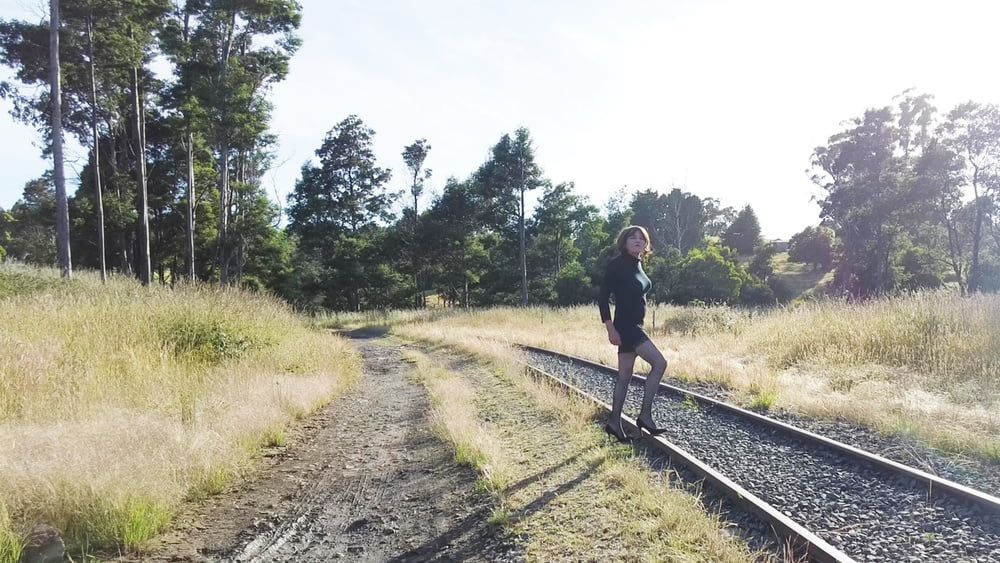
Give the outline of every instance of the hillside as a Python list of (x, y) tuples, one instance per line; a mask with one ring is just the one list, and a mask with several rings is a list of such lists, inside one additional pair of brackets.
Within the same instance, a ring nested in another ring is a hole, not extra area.
[(782, 252), (775, 255), (773, 261), (774, 275), (783, 282), (790, 292), (790, 300), (821, 295), (825, 288), (833, 279), (833, 271), (814, 270), (812, 265), (788, 261), (788, 252)]

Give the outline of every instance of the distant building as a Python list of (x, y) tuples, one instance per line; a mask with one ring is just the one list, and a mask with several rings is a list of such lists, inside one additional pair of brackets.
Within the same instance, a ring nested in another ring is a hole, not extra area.
[(788, 252), (788, 241), (783, 240), (779, 239), (775, 239), (770, 241), (770, 243), (774, 244), (777, 251), (780, 252)]

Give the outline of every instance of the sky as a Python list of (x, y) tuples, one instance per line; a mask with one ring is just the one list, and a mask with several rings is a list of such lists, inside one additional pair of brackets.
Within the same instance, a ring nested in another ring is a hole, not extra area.
[[(289, 77), (272, 88), (273, 131), (278, 137), (275, 164), (263, 181), (275, 201), (284, 202), (306, 161), (312, 159), (326, 132), (354, 113), (375, 130), (374, 149), (380, 166), (393, 169), (392, 189), (405, 190), (407, 173), (401, 154), (404, 146), (424, 137), (432, 147), (425, 164), (434, 172), (420, 206), (426, 206), (448, 177), (467, 178), (485, 159), (501, 136), (523, 126), (530, 130), (544, 175), (555, 183), (570, 181), (598, 207), (617, 191), (682, 189), (736, 208), (752, 205), (766, 238), (785, 238), (820, 220), (816, 199), (824, 193), (809, 180), (810, 153), (868, 108), (886, 106), (907, 88), (930, 94), (943, 112), (964, 101), (1000, 103), (995, 25), (1000, 19), (1000, 2), (989, 0), (687, 1), (594, 2), (567, 0), (500, 0), (358, 1), (303, 0), (302, 47), (291, 61)], [(0, 207), (9, 208), (20, 196), (23, 185), (52, 165), (40, 158), (39, 134), (8, 116), (9, 104), (0, 100)], [(40, 0), (0, 0), (0, 18), (39, 20), (48, 3)], [(69, 149), (67, 170), (71, 193), (85, 153), (78, 145)], [(11, 78), (11, 71), (0, 68), (0, 80)]]

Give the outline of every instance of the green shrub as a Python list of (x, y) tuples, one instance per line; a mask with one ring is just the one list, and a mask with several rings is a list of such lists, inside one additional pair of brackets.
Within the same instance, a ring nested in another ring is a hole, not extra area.
[(198, 362), (216, 365), (231, 359), (239, 358), (248, 352), (262, 347), (262, 343), (258, 342), (239, 327), (223, 319), (201, 318), (190, 316), (171, 321), (164, 332), (164, 340), (177, 356)]
[(735, 260), (731, 252), (716, 245), (711, 245), (703, 249), (697, 248), (690, 251), (681, 264), (681, 269), (677, 276), (676, 285), (670, 299), (677, 303), (688, 303), (696, 299), (714, 303), (731, 303), (737, 299), (742, 285), (748, 277), (747, 273)]
[(162, 531), (169, 525), (173, 513), (161, 502), (146, 498), (132, 497), (116, 502), (101, 503), (82, 510), (78, 517), (69, 522), (64, 534), (68, 549), (84, 555), (98, 549), (106, 549), (114, 547), (133, 549)]
[(35, 270), (27, 270), (21, 271), (16, 267), (5, 266), (0, 268), (0, 299), (5, 298), (41, 292), (58, 285), (62, 281), (58, 277), (50, 275), (41, 275)]

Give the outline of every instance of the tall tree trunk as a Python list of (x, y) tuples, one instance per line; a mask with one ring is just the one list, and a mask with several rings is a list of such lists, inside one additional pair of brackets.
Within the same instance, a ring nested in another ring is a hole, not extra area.
[[(114, 135), (112, 125), (108, 124), (110, 134), (108, 146), (110, 152), (108, 160), (111, 174), (109, 179), (110, 185), (114, 190), (117, 202), (121, 202), (124, 198), (121, 185), (118, 179), (123, 163), (124, 155), (127, 150), (126, 146), (119, 147), (119, 143), (128, 139), (123, 135)], [(120, 253), (120, 271), (130, 277), (134, 275), (134, 269), (130, 254), (129, 229), (119, 230), (117, 236)]]
[(410, 248), (411, 254), (411, 260), (413, 271), (413, 278), (415, 293), (415, 304), (416, 308), (420, 308), (424, 306), (423, 299), (420, 289), (418, 273), (419, 264), (417, 254), (417, 240), (418, 218), (418, 194), (416, 190), (417, 176), (418, 169), (414, 174), (414, 188), (411, 190), (414, 198), (414, 214)]
[[(189, 279), (193, 281), (196, 277), (195, 264), (195, 247), (194, 243), (196, 218), (195, 213), (195, 190), (194, 157), (193, 145), (194, 141), (193, 128), (189, 115), (186, 123), (187, 131), (187, 196), (188, 202), (187, 225), (187, 274)], [(190, 29), (191, 1), (187, 1), (185, 7), (183, 37), (185, 44), (189, 43)], [(191, 97), (190, 90), (187, 94), (189, 103)]]
[(107, 273), (105, 235), (105, 224), (103, 204), (103, 191), (101, 183), (98, 119), (98, 113), (95, 54), (93, 42), (93, 32), (92, 11), (88, 13), (87, 30), (89, 65), (91, 84), (91, 123), (93, 142), (94, 165), (95, 205), (98, 221), (98, 247), (100, 271), (100, 276), (102, 283), (106, 282)]
[(229, 283), (228, 261), (228, 221), (230, 202), (229, 169), (229, 147), (228, 101), (226, 97), (229, 61), (231, 54), (236, 22), (236, 8), (232, 8), (228, 25), (227, 38), (221, 58), (219, 82), (219, 86), (223, 92), (223, 106), (221, 110), (220, 139), (220, 163), (219, 196), (220, 200), (219, 213), (219, 241), (218, 256), (220, 272), (220, 284), (225, 285)]
[(674, 207), (673, 211), (674, 215), (675, 243), (678, 251), (683, 254), (684, 250), (682, 244), (683, 233), (682, 233), (680, 220), (681, 214), (681, 206), (682, 198), (678, 198), (678, 201)]
[(138, 237), (138, 245), (139, 273), (141, 282), (145, 285), (149, 285), (151, 280), (151, 270), (149, 228), (148, 197), (146, 180), (144, 136), (143, 132), (141, 95), (139, 89), (139, 76), (138, 67), (133, 67), (132, 71), (133, 85), (133, 91), (135, 147), (134, 151), (135, 161), (135, 170), (137, 185), (137, 209), (139, 222)]
[(224, 285), (229, 283), (227, 250), (228, 242), (228, 221), (230, 201), (229, 184), (229, 152), (228, 139), (224, 138), (220, 146), (220, 176), (219, 183), (220, 199), (219, 212), (218, 259), (220, 275), (220, 283)]
[(963, 261), (959, 236), (958, 232), (953, 220), (946, 218), (945, 221), (948, 235), (950, 262), (952, 269), (956, 276), (962, 297), (968, 292), (963, 272)]
[[(233, 216), (230, 225), (230, 237), (232, 241), (230, 253), (228, 259), (230, 266), (235, 268), (235, 272), (230, 274), (230, 280), (234, 281), (237, 285), (242, 282), (243, 265), (241, 262), (243, 258), (242, 248), (245, 243), (241, 228), (245, 221), (245, 207), (243, 199), (246, 191), (235, 191), (230, 186), (230, 196), (232, 200)], [(235, 164), (236, 180), (238, 186), (245, 186), (248, 178), (248, 167), (247, 151), (241, 149), (236, 152)]]
[(974, 164), (972, 183), (974, 194), (975, 217), (974, 221), (972, 237), (971, 261), (969, 273), (968, 289), (971, 294), (980, 291), (981, 285), (980, 279), (981, 275), (980, 253), (982, 234), (982, 229), (984, 213), (982, 200), (979, 190), (979, 167)]
[(194, 163), (193, 148), (194, 138), (193, 133), (189, 131), (187, 137), (187, 204), (188, 208), (187, 219), (187, 256), (188, 268), (187, 272), (189, 279), (193, 281), (196, 277), (195, 264), (195, 244), (194, 240), (196, 219), (195, 214), (195, 186)]
[(60, 21), (59, 0), (50, 0), (50, 66), (49, 73), (51, 104), (51, 118), (53, 161), (53, 172), (56, 196), (56, 224), (58, 265), (64, 278), (72, 278), (72, 269), (70, 248), (68, 202), (65, 183), (62, 140), (61, 91), (61, 79), (59, 55), (59, 33)]
[(141, 250), (146, 256), (147, 269), (149, 272), (149, 281), (151, 284), (153, 272), (158, 270), (158, 267), (154, 268), (152, 263), (151, 242), (153, 230), (151, 226), (151, 218), (158, 218), (158, 213), (151, 213), (149, 208), (148, 185), (148, 172), (145, 159), (147, 143), (146, 138), (147, 126), (146, 128), (145, 96), (140, 83), (138, 91), (139, 99), (139, 122), (140, 132), (139, 139), (142, 150), (141, 170), (143, 179), (142, 188), (142, 195), (146, 202), (146, 219), (145, 236), (146, 242)]
[(520, 192), (520, 209), (519, 220), (520, 242), (521, 278), (522, 292), (522, 306), (527, 307), (528, 303), (527, 273), (526, 264), (526, 244), (525, 221), (525, 191), (523, 181)]
[(557, 229), (556, 238), (556, 277), (557, 277), (562, 268), (562, 257), (561, 234), (561, 229)]
[(241, 283), (243, 279), (245, 264), (245, 259), (246, 242), (243, 236), (240, 236), (237, 248), (237, 269), (236, 276), (237, 284)]

